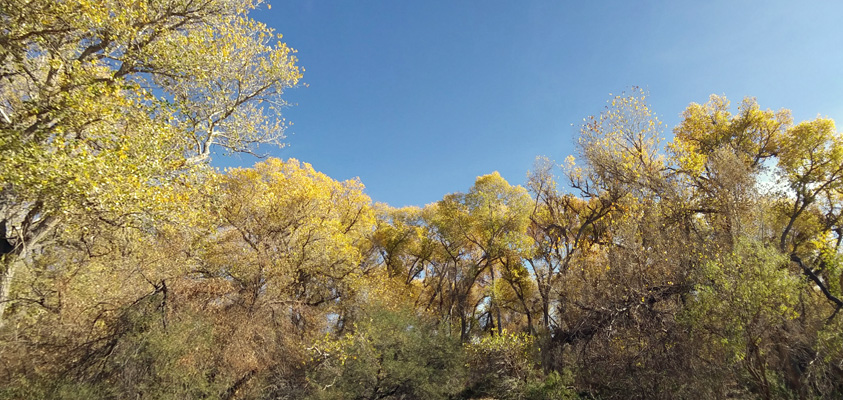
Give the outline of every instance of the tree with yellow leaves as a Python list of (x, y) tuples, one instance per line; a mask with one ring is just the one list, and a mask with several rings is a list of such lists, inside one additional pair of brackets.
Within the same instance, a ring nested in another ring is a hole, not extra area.
[(279, 117), (283, 90), (295, 85), (301, 76), (292, 52), (272, 30), (248, 17), (248, 12), (261, 4), (260, 0), (162, 1), (74, 1), (70, 2), (3, 0), (0, 4), (0, 166), (0, 250), (0, 320), (2, 324), (15, 271), (44, 245), (57, 228), (66, 226), (74, 215), (88, 215), (120, 226), (142, 214), (159, 210), (167, 201), (167, 187), (182, 174), (201, 167), (215, 145), (226, 151), (252, 151), (258, 143), (281, 144), (284, 121)]

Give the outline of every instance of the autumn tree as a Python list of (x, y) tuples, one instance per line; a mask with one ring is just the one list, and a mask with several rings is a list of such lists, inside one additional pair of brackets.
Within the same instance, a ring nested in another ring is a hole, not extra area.
[(398, 279), (407, 285), (422, 278), (421, 276), (425, 271), (426, 265), (430, 262), (435, 250), (436, 243), (431, 236), (425, 221), (422, 209), (417, 207), (407, 207), (395, 209), (382, 205), (378, 220), (378, 227), (373, 236), (373, 242), (388, 276)]
[(448, 308), (453, 310), (460, 323), (460, 334), (464, 341), (476, 326), (472, 321), (485, 318), (484, 326), (499, 332), (502, 328), (501, 308), (505, 291), (511, 291), (512, 299), (521, 307), (532, 307), (527, 298), (531, 290), (528, 282), (521, 280), (528, 276), (521, 262), (522, 255), (529, 247), (529, 238), (526, 234), (530, 203), (525, 189), (509, 185), (498, 173), (479, 177), (469, 192), (450, 194), (429, 209), (431, 232), (440, 243), (441, 263), (433, 269), (427, 278), (436, 283), (435, 289), (430, 293), (432, 302), (437, 297), (442, 301), (447, 298)]
[(167, 188), (179, 175), (205, 162), (215, 147), (227, 151), (252, 151), (257, 143), (281, 144), (283, 121), (277, 114), (284, 103), (280, 96), (284, 89), (295, 85), (301, 75), (292, 50), (278, 41), (275, 32), (247, 16), (261, 2), (253, 1), (69, 2), (4, 0), (0, 6), (0, 133), (0, 163), (5, 166), (0, 174), (0, 249), (4, 261), (0, 277), (0, 322), (8, 303), (9, 291), (16, 271), (47, 243), (46, 239), (56, 233), (56, 227), (72, 223), (75, 215), (88, 215), (117, 224), (126, 224), (125, 217), (158, 210), (165, 201)]
[[(840, 136), (831, 120), (821, 118), (792, 126), (789, 111), (762, 111), (753, 98), (744, 100), (735, 116), (729, 113), (727, 99), (713, 95), (706, 105), (691, 104), (685, 112), (685, 120), (675, 129), (676, 137), (672, 147), (680, 175), (688, 182), (709, 238), (728, 251), (737, 243), (759, 241), (789, 260), (790, 275), (766, 280), (742, 275), (757, 269), (750, 262), (741, 270), (724, 269), (720, 272), (741, 285), (751, 285), (747, 280), (766, 282), (766, 288), (788, 281), (791, 287), (774, 289), (775, 293), (791, 293), (794, 285), (803, 287), (799, 293), (800, 307), (792, 308), (791, 299), (779, 300), (782, 305), (778, 318), (765, 318), (766, 324), (758, 332), (776, 332), (775, 337), (755, 341), (742, 350), (747, 357), (741, 364), (751, 377), (752, 387), (766, 398), (776, 397), (776, 388), (782, 385), (801, 396), (835, 390), (835, 385), (829, 385), (829, 375), (834, 373), (833, 363), (817, 362), (819, 356), (832, 360), (840, 354), (829, 345), (830, 333), (840, 323), (835, 319), (842, 304), (836, 287), (840, 276), (835, 261), (839, 243), (839, 186), (841, 169)], [(742, 326), (750, 326), (759, 322), (758, 315), (741, 321)], [(755, 286), (752, 296), (765, 296), (765, 287)], [(764, 191), (763, 180), (776, 183)], [(720, 296), (717, 301), (728, 302), (728, 296)], [(793, 312), (791, 319), (784, 318), (789, 309)]]
[[(336, 324), (343, 324), (345, 312), (343, 299), (353, 299), (360, 278), (362, 254), (374, 225), (374, 212), (361, 184), (355, 180), (338, 182), (316, 171), (308, 163), (270, 159), (250, 169), (231, 170), (219, 181), (221, 195), (215, 208), (218, 225), (203, 241), (193, 273), (185, 278), (194, 291), (204, 291), (195, 307), (216, 309), (216, 323), (226, 334), (217, 338), (222, 354), (230, 357), (230, 365), (239, 365), (239, 378), (257, 375), (265, 380), (268, 375), (287, 373), (307, 342), (326, 329), (337, 329)], [(327, 316), (330, 312), (340, 317), (332, 325)]]
[[(153, 231), (129, 227), (92, 232), (89, 226), (82, 236), (50, 247), (28, 268), (22, 270), (15, 284), (15, 307), (9, 316), (10, 328), (0, 333), (0, 355), (7, 361), (0, 369), (0, 375), (7, 383), (0, 392), (10, 397), (66, 397), (62, 391), (88, 393), (81, 397), (122, 398), (139, 393), (167, 398), (201, 397), (232, 398), (236, 396), (257, 397), (260, 393), (283, 392), (304, 388), (304, 348), (328, 329), (337, 330), (361, 285), (361, 263), (375, 221), (370, 202), (358, 181), (337, 182), (299, 162), (271, 159), (250, 169), (239, 169), (205, 179), (204, 193), (189, 193), (189, 209), (200, 209), (203, 219), (184, 215), (178, 224), (158, 224)], [(54, 349), (48, 354), (33, 358), (47, 347)]]
[[(0, 368), (0, 398), (119, 398), (138, 391), (159, 393), (162, 398), (199, 397), (223, 391), (230, 382), (222, 375), (214, 382), (208, 382), (204, 375), (214, 368), (210, 316), (173, 312), (178, 302), (176, 294), (191, 266), (189, 237), (199, 230), (206, 231), (187, 212), (178, 225), (157, 223), (154, 230), (148, 225), (115, 226), (88, 221), (77, 228), (62, 230), (55, 243), (42, 249), (16, 276), (6, 326), (0, 333), (0, 356), (6, 361)], [(183, 210), (203, 207), (200, 193), (190, 191), (186, 193), (171, 193), (174, 198), (190, 199), (189, 204), (182, 204)], [(188, 366), (184, 360), (192, 360)]]
[(539, 158), (536, 162), (535, 167), (528, 175), (528, 186), (534, 198), (534, 202), (528, 234), (532, 237), (534, 245), (533, 250), (526, 260), (531, 267), (540, 300), (542, 317), (542, 330), (548, 332), (559, 327), (559, 316), (565, 313), (564, 305), (560, 300), (564, 298), (566, 289), (561, 281), (569, 272), (577, 257), (586, 257), (593, 247), (606, 240), (608, 215), (618, 210), (618, 193), (592, 192), (583, 186), (584, 191), (591, 193), (593, 200), (587, 200), (569, 193), (562, 193), (553, 174), (554, 166), (548, 158)]

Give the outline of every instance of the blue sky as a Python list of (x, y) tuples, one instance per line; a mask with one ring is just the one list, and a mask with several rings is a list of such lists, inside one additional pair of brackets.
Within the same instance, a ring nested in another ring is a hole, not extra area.
[[(726, 94), (735, 106), (746, 96), (756, 96), (762, 108), (790, 108), (797, 122), (825, 115), (843, 123), (843, 2), (729, 1), (466, 1), (270, 0), (271, 7), (252, 12), (252, 17), (271, 26), (296, 50), (307, 86), (289, 90), (284, 97), (295, 106), (286, 110), (285, 117), (294, 124), (287, 132), (288, 148), (263, 150), (278, 158), (297, 158), (338, 180), (360, 177), (372, 199), (395, 206), (422, 205), (439, 200), (447, 193), (468, 190), (478, 175), (499, 171), (511, 184), (522, 184), (536, 156), (545, 155), (560, 162), (573, 151), (582, 118), (600, 112), (611, 94), (639, 85), (649, 91), (651, 106), (669, 130), (679, 122), (679, 115), (690, 102), (706, 102), (710, 94)], [(254, 158), (217, 159), (218, 166), (252, 166)]]

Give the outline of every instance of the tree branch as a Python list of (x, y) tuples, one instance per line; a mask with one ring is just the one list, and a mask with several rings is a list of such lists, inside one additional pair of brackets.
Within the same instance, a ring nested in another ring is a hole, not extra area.
[[(800, 257), (793, 253), (790, 256), (790, 260), (798, 264), (802, 270), (804, 275), (816, 284), (827, 299), (836, 305), (838, 309), (843, 307), (843, 302), (837, 297), (832, 294), (827, 287), (817, 275), (808, 267), (804, 264)], [(836, 310), (835, 313), (832, 317), (837, 314)]]

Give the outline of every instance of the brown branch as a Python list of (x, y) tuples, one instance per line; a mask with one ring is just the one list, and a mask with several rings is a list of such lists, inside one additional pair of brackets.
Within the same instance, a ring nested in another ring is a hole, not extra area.
[[(790, 260), (798, 264), (802, 270), (804, 275), (816, 284), (827, 299), (836, 305), (839, 310), (843, 306), (843, 301), (842, 301), (831, 293), (828, 288), (816, 274), (808, 267), (804, 264), (800, 257), (793, 253), (790, 256)], [(836, 310), (832, 317), (836, 315), (837, 311)]]

